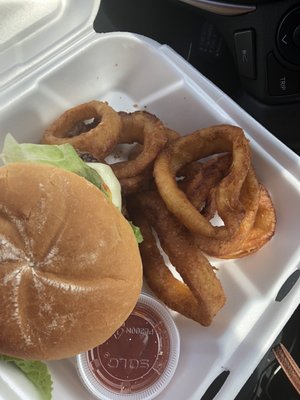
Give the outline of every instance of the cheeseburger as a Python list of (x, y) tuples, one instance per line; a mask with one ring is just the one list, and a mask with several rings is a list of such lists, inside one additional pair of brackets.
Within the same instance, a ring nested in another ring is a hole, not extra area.
[(21, 162), (12, 162), (0, 168), (0, 353), (20, 358), (46, 360), (66, 358), (87, 350), (104, 342), (121, 326), (133, 309), (140, 294), (142, 283), (142, 266), (137, 242), (130, 225), (118, 209), (101, 190), (84, 178), (71, 172), (49, 164)]

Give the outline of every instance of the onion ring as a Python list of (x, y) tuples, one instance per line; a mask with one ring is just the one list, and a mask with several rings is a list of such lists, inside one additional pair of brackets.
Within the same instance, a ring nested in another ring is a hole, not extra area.
[[(233, 237), (226, 240), (215, 238), (208, 238), (199, 234), (195, 236), (195, 240), (202, 251), (212, 256), (222, 258), (234, 258), (243, 257), (252, 253), (258, 250), (271, 239), (275, 231), (276, 219), (275, 211), (270, 197), (266, 189), (260, 184), (260, 191), (259, 202), (256, 204), (256, 196), (251, 197), (252, 186), (246, 183), (252, 179), (256, 186), (256, 178), (252, 167), (250, 167), (248, 174), (241, 191), (240, 200), (245, 207), (246, 213), (238, 231), (238, 234)], [(214, 198), (216, 187), (222, 178), (228, 171), (230, 159), (230, 154), (220, 155), (204, 162), (191, 163), (179, 172), (185, 176), (183, 181), (179, 182), (180, 188), (184, 191), (191, 202), (194, 206), (201, 209), (201, 213), (207, 218), (212, 218), (216, 210)]]
[[(251, 189), (252, 204), (258, 203), (259, 193), (259, 186), (257, 181), (252, 175), (248, 176), (251, 163), (251, 157), (249, 145), (241, 128), (228, 125), (217, 125), (209, 128), (205, 128), (171, 142), (159, 155), (154, 166), (154, 176), (159, 191), (169, 210), (191, 231), (211, 238), (228, 239), (238, 232), (239, 227), (246, 214), (245, 208), (240, 201), (240, 193), (245, 180)], [(232, 152), (232, 161), (229, 172), (222, 180), (216, 190), (215, 197), (217, 210), (224, 223), (224, 226), (213, 226), (190, 202), (184, 192), (180, 190), (176, 182), (176, 173), (186, 164), (201, 158), (217, 153), (228, 152)]]
[(130, 160), (118, 162), (110, 165), (118, 179), (133, 177), (144, 172), (146, 168), (153, 165), (154, 161), (158, 154), (166, 144), (168, 140), (164, 125), (162, 123), (156, 116), (145, 111), (137, 111), (132, 113), (120, 112), (119, 114), (121, 118), (122, 125), (120, 137), (118, 143), (121, 144), (129, 144), (138, 143), (143, 145), (142, 151), (137, 154), (136, 158)]
[(216, 208), (214, 196), (214, 188), (228, 172), (232, 159), (230, 152), (222, 155), (215, 156), (203, 162), (192, 162), (179, 171), (179, 175), (184, 176), (184, 179), (178, 183), (179, 186), (184, 192), (193, 206), (199, 210), (208, 220), (212, 218), (216, 212)]
[(217, 244), (213, 243), (214, 239), (211, 241), (201, 241), (199, 235), (196, 239), (196, 242), (202, 250), (208, 254), (213, 255), (219, 258), (228, 259), (239, 258), (247, 256), (261, 249), (273, 236), (275, 232), (276, 220), (276, 214), (270, 195), (264, 186), (260, 185), (260, 195), (258, 209), (256, 213), (255, 220), (251, 227), (244, 222), (241, 226), (238, 234), (232, 240), (226, 241), (219, 241)]
[[(258, 204), (253, 197), (251, 201), (251, 185), (246, 185), (247, 180), (252, 176), (255, 183), (256, 178), (252, 167), (251, 166), (241, 191), (240, 200), (244, 206), (246, 211), (245, 217), (240, 226), (237, 234), (227, 240), (212, 238), (208, 238), (199, 234), (194, 236), (196, 242), (202, 251), (210, 255), (221, 258), (234, 258), (243, 257), (252, 253), (260, 249), (274, 234), (276, 222), (276, 216), (272, 201), (266, 189), (260, 184), (260, 194)], [(212, 218), (216, 210), (214, 196), (216, 188), (223, 176), (227, 174), (230, 161), (230, 154), (225, 154), (200, 163), (192, 163), (182, 170), (181, 173), (186, 175), (180, 186), (195, 207), (202, 208), (200, 212), (208, 218)]]
[(121, 184), (123, 195), (131, 194), (148, 188), (153, 178), (152, 172), (154, 161), (159, 153), (169, 141), (179, 137), (178, 133), (164, 126), (160, 119), (148, 112), (144, 111), (137, 111), (132, 113), (120, 112), (122, 122), (122, 126), (120, 138), (118, 144), (135, 144), (129, 153), (128, 160), (114, 163), (110, 165)]
[(122, 190), (122, 194), (125, 196), (142, 191), (148, 189), (151, 185), (152, 180), (153, 182), (152, 167), (148, 168), (142, 173), (138, 175), (131, 177), (124, 178), (120, 178), (119, 181), (121, 185)]
[[(86, 152), (97, 158), (99, 161), (104, 159), (113, 149), (119, 140), (121, 128), (121, 119), (117, 112), (110, 107), (107, 103), (94, 100), (74, 107), (66, 111), (47, 128), (43, 133), (42, 142), (46, 144), (57, 144), (70, 143), (78, 152)], [(74, 136), (69, 137), (68, 134), (74, 127), (77, 123), (88, 120), (94, 118), (99, 119), (100, 123), (96, 126), (88, 131)]]
[[(196, 299), (187, 285), (175, 278), (165, 263), (158, 247), (150, 225), (144, 216), (138, 209), (135, 209), (134, 214), (134, 221), (140, 228), (142, 232), (144, 240), (142, 244), (140, 244), (140, 250), (143, 263), (143, 271), (145, 279), (149, 286), (156, 296), (170, 308), (179, 313), (198, 322), (207, 321), (207, 316), (203, 312)], [(210, 321), (210, 318), (206, 324), (208, 325)]]
[[(198, 247), (194, 245), (189, 232), (166, 208), (157, 191), (146, 191), (129, 197), (127, 204), (128, 212), (134, 223), (140, 226), (144, 239), (140, 246), (144, 269), (144, 275), (150, 287), (158, 297), (174, 310), (206, 326), (210, 325), (213, 318), (226, 301), (223, 289), (210, 264)], [(151, 228), (156, 231), (163, 249), (169, 257), (170, 261), (182, 277), (184, 283), (176, 279), (165, 264), (155, 241)]]

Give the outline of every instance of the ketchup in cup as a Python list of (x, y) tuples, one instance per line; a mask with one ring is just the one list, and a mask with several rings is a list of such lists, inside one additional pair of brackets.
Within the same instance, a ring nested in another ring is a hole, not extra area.
[(155, 398), (169, 383), (176, 369), (179, 356), (179, 335), (175, 324), (167, 308), (153, 297), (142, 294), (136, 306), (131, 314), (121, 327), (104, 343), (84, 353), (78, 355), (77, 360), (79, 373), (84, 384), (89, 391), (97, 397), (104, 400), (122, 399), (149, 400)]

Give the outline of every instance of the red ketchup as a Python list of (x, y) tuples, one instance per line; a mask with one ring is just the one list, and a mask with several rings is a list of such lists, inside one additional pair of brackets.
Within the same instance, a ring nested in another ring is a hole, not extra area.
[[(166, 387), (175, 372), (179, 355), (179, 335), (172, 317), (166, 307), (148, 295), (141, 295), (136, 307), (126, 321), (107, 341), (83, 354), (78, 356), (79, 371), (84, 382), (89, 381), (87, 387), (96, 395), (98, 390), (100, 399), (120, 399), (124, 396), (128, 399), (153, 399)], [(82, 373), (81, 368), (85, 366), (84, 370), (88, 370), (88, 374)]]

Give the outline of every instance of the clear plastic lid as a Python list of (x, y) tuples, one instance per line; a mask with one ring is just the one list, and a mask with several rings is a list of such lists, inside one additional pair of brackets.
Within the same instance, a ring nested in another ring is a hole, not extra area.
[(135, 308), (129, 317), (110, 339), (101, 345), (77, 356), (78, 372), (85, 387), (97, 398), (104, 400), (119, 400), (123, 399), (134, 400), (147, 400), (154, 399), (170, 382), (175, 372), (178, 363), (180, 348), (180, 342), (178, 330), (172, 317), (167, 308), (159, 301), (148, 295), (142, 294)]

